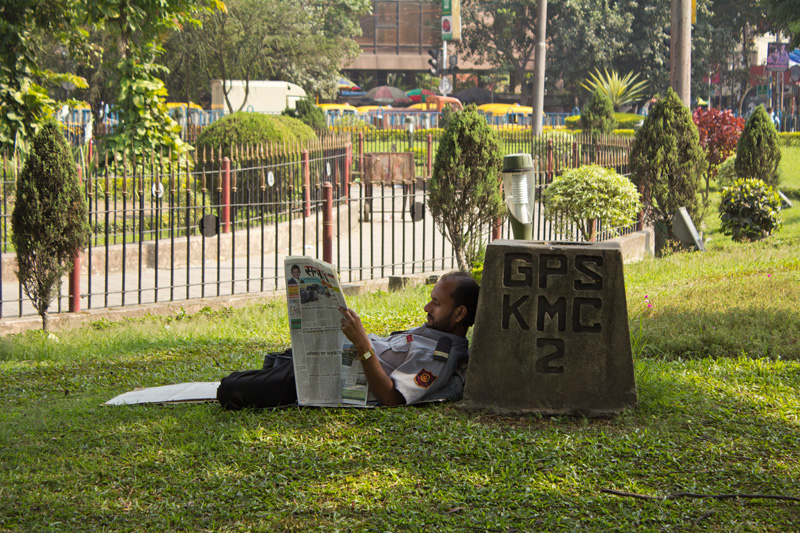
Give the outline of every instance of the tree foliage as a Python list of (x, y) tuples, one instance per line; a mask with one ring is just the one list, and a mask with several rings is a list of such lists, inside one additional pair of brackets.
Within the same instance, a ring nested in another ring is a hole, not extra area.
[[(175, 35), (165, 44), (167, 64), (171, 65), (176, 74), (168, 79), (170, 90), (199, 101), (207, 93), (212, 79), (246, 81), (245, 90), (249, 90), (249, 81), (277, 79), (293, 82), (301, 86), (310, 94), (320, 94), (326, 97), (335, 97), (340, 65), (345, 64), (358, 55), (359, 49), (353, 38), (361, 34), (359, 18), (370, 11), (370, 2), (366, 0), (307, 1), (293, 0), (228, 0), (227, 11), (208, 12), (201, 15), (202, 27), (189, 27), (185, 32)], [(232, 112), (242, 109), (228, 109)]]
[(597, 230), (596, 220), (605, 228), (613, 229), (629, 225), (634, 221), (641, 206), (637, 188), (629, 179), (620, 175), (613, 170), (596, 165), (588, 165), (571, 169), (553, 180), (544, 193), (545, 216), (561, 234), (568, 235), (570, 223), (577, 227), (584, 241), (594, 241)]
[(744, 127), (744, 119), (740, 117), (735, 117), (730, 110), (708, 109), (697, 108), (692, 115), (693, 121), (697, 127), (700, 145), (704, 150), (708, 167), (705, 174), (706, 186), (706, 198), (708, 197), (710, 182), (716, 175), (718, 167), (730, 156), (734, 153), (742, 131)]
[(281, 113), (283, 115), (298, 119), (313, 129), (318, 131), (326, 128), (326, 120), (323, 111), (310, 100), (305, 99), (297, 101), (294, 109), (287, 108)]
[(634, 181), (641, 190), (646, 220), (664, 224), (668, 239), (671, 238), (671, 222), (679, 207), (685, 207), (695, 224), (699, 226), (703, 217), (703, 207), (697, 193), (701, 177), (706, 169), (707, 165), (703, 151), (699, 143), (699, 135), (688, 109), (682, 103), (675, 92), (670, 89), (665, 97), (657, 101), (652, 107), (641, 128), (637, 131), (630, 156), (630, 166)]
[(777, 138), (777, 134), (774, 123), (760, 104), (746, 122), (737, 146), (735, 166), (736, 174), (742, 179), (759, 179), (771, 186), (776, 187), (779, 181), (778, 167), (781, 159), (781, 153)]
[(66, 74), (59, 74), (39, 66), (36, 54), (37, 44), (36, 40), (37, 32), (48, 32), (60, 41), (71, 29), (74, 4), (69, 1), (4, 0), (0, 13), (0, 107), (3, 111), (0, 115), (0, 149), (11, 150), (16, 148), (24, 153), (29, 140), (52, 113), (55, 104), (45, 86), (51, 82), (69, 82), (80, 87), (86, 87), (85, 80), (77, 76)]
[(791, 37), (791, 47), (800, 47), (800, 0), (761, 0), (760, 4), (766, 9), (766, 16), (773, 26), (773, 30), (779, 30), (783, 31)]
[(505, 211), (499, 178), (501, 163), (499, 138), (497, 132), (491, 129), (484, 118), (478, 114), (475, 105), (470, 105), (465, 110), (454, 112), (440, 140), (434, 164), (428, 203), (431, 213), (439, 228), (452, 244), (460, 270), (469, 271), (471, 265), (479, 256), (481, 240), (485, 232)]
[(48, 329), (47, 310), (56, 294), (62, 276), (70, 270), (75, 254), (86, 245), (89, 235), (86, 201), (80, 187), (76, 167), (58, 124), (51, 120), (43, 125), (33, 139), (32, 148), (17, 182), (17, 191), (16, 203), (12, 214), (13, 242), (17, 253), (18, 277), (25, 291), (42, 318), (44, 330)]

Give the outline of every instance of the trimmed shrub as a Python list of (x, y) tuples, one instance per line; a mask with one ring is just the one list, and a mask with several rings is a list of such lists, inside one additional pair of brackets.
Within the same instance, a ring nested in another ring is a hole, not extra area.
[(295, 105), (295, 109), (286, 108), (281, 115), (298, 119), (305, 124), (315, 130), (322, 130), (326, 128), (326, 122), (324, 112), (310, 100), (305, 99), (303, 100), (298, 100)]
[(611, 132), (616, 126), (616, 121), (613, 116), (613, 105), (607, 94), (602, 89), (597, 89), (592, 95), (591, 99), (584, 111), (580, 116), (580, 121), (581, 129), (586, 132), (590, 132), (593, 138), (601, 134), (606, 134)]
[(767, 184), (761, 180), (755, 179), (740, 179), (731, 187), (723, 188), (719, 209), (722, 229), (726, 235), (731, 235), (734, 241), (740, 242), (758, 240), (768, 236), (779, 229), (782, 224), (780, 214), (781, 200), (778, 194)]
[(577, 168), (571, 169), (553, 180), (544, 193), (545, 216), (562, 235), (567, 235), (570, 224), (575, 224), (585, 241), (593, 241), (598, 227), (593, 223), (596, 219), (604, 228), (611, 229), (629, 225), (633, 222), (641, 207), (638, 191), (633, 183), (613, 170), (597, 165), (587, 165)]
[(685, 207), (698, 228), (703, 218), (703, 206), (697, 194), (701, 177), (705, 172), (707, 164), (699, 140), (698, 132), (689, 111), (671, 88), (665, 96), (654, 104), (634, 140), (630, 157), (630, 166), (634, 181), (642, 194), (646, 220), (656, 223), (667, 239), (672, 240), (671, 221), (680, 207)]
[(215, 152), (221, 147), (223, 156), (231, 157), (231, 146), (252, 145), (269, 143), (307, 141), (317, 138), (314, 131), (300, 120), (286, 116), (271, 115), (249, 112), (238, 112), (223, 117), (219, 120), (204, 128), (197, 140), (196, 145), (198, 150), (209, 149)]
[[(612, 115), (614, 119), (617, 123), (616, 128), (618, 130), (633, 130), (640, 123), (644, 120), (644, 116), (636, 114), (615, 112)], [(565, 120), (565, 128), (569, 130), (577, 130), (581, 129), (581, 115), (567, 117)]]
[(500, 144), (498, 135), (477, 112), (475, 105), (469, 105), (465, 110), (453, 112), (450, 116), (447, 127), (440, 140), (434, 163), (428, 202), (431, 213), (437, 225), (453, 246), (460, 270), (468, 271), (473, 262), (480, 257), (480, 246), (484, 231), (506, 212), (498, 175), (502, 167)]
[(759, 105), (747, 120), (737, 146), (736, 171), (737, 175), (744, 179), (758, 179), (773, 187), (777, 187), (779, 181), (778, 166), (780, 162), (781, 154), (777, 139), (777, 134), (774, 123), (764, 109), (763, 105)]
[(59, 125), (52, 119), (42, 127), (33, 139), (33, 146), (17, 182), (16, 202), (12, 215), (13, 241), (17, 254), (18, 271), (17, 275), (27, 295), (42, 318), (43, 329), (48, 330), (48, 309), (57, 292), (61, 279), (72, 267), (75, 254), (86, 246), (89, 236), (86, 201), (78, 180), (76, 167)]

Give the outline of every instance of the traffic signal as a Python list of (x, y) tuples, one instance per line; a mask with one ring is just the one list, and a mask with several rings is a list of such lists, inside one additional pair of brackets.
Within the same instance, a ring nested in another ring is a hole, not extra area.
[(440, 50), (437, 48), (432, 48), (428, 50), (429, 57), (431, 57), (428, 61), (430, 67), (429, 72), (434, 76), (440, 76), (440, 69), (439, 60)]
[(458, 60), (457, 56), (453, 55), (448, 58), (449, 69), (448, 67), (448, 74), (450, 74), (454, 75), (460, 70), (458, 66), (457, 67)]

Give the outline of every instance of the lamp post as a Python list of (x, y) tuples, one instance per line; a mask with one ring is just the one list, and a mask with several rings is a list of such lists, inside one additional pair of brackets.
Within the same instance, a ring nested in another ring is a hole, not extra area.
[(534, 184), (535, 170), (532, 155), (525, 153), (506, 155), (503, 160), (503, 168), (502, 175), (505, 200), (508, 208), (514, 239), (519, 240), (532, 240), (532, 221), (535, 189)]

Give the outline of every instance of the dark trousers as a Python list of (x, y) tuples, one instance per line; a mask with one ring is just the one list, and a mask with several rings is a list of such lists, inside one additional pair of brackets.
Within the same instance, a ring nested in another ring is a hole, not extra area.
[(296, 404), (297, 400), (295, 380), (293, 365), (290, 361), (267, 369), (235, 372), (222, 379), (217, 391), (217, 398), (220, 404), (227, 409), (238, 410), (245, 408), (262, 408), (283, 406)]

